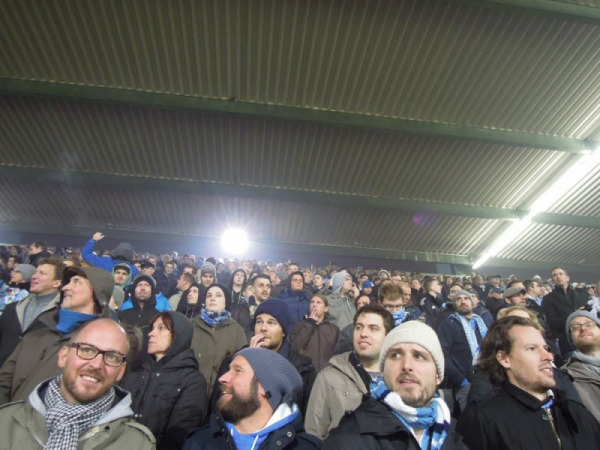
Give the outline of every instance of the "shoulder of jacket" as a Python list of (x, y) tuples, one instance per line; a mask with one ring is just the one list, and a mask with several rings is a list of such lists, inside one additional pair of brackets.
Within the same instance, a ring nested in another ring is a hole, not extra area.
[(20, 405), (24, 405), (27, 403), (23, 400), (18, 400), (20, 401), (17, 401), (6, 403), (2, 405), (0, 405), (0, 411), (2, 411), (11, 408), (20, 407)]
[(124, 422), (125, 426), (132, 428), (142, 433), (151, 443), (155, 443), (156, 441), (154, 436), (152, 432), (145, 426), (138, 422), (133, 419), (129, 419)]

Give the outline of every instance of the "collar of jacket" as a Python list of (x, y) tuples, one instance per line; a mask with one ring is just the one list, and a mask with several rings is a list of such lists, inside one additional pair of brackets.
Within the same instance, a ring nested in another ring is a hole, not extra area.
[(374, 399), (369, 394), (365, 394), (360, 405), (354, 412), (350, 413), (356, 415), (356, 421), (360, 434), (371, 434), (377, 436), (387, 436), (398, 433), (403, 433), (412, 436), (409, 430), (396, 418), (388, 407), (381, 402)]

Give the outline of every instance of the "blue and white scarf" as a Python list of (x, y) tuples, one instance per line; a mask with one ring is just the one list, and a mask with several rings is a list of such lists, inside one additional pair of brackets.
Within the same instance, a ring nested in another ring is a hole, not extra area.
[(371, 382), (370, 388), (371, 396), (387, 405), (395, 416), (412, 432), (416, 439), (414, 431), (415, 428), (424, 430), (421, 440), (419, 444), (422, 449), (440, 450), (449, 432), (451, 417), (448, 407), (444, 401), (436, 394), (428, 406), (415, 408), (407, 405), (403, 402), (399, 394), (389, 389), (385, 383), (382, 376), (380, 376)]
[(391, 313), (394, 320), (394, 326), (397, 326), (401, 324), (405, 321), (407, 317), (408, 312), (407, 314), (406, 308), (401, 311)]
[(472, 363), (474, 366), (477, 362), (480, 348), (475, 331), (475, 327), (478, 328), (482, 339), (484, 338), (487, 333), (487, 327), (479, 315), (473, 314), (471, 320), (468, 320), (463, 316), (457, 313), (453, 313), (450, 317), (456, 318), (462, 326), (472, 355)]
[(226, 310), (220, 311), (209, 311), (204, 308), (202, 308), (200, 312), (199, 317), (211, 327), (216, 328), (217, 327), (227, 320), (231, 318), (230, 312)]

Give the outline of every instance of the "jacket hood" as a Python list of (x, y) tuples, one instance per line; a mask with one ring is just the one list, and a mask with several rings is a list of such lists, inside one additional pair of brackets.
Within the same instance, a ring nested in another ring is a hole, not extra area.
[(126, 242), (121, 242), (115, 249), (111, 251), (111, 256), (113, 259), (122, 260), (130, 262), (133, 262), (135, 254), (133, 248), (131, 244)]
[(291, 285), (291, 281), (293, 276), (296, 275), (300, 275), (302, 278), (303, 280), (303, 275), (301, 271), (294, 271), (296, 272), (291, 272), (285, 281), (286, 288), (292, 290)]
[(340, 294), (341, 290), (343, 286), (344, 282), (349, 275), (348, 272), (344, 271), (340, 271), (333, 275), (331, 279), (331, 284), (333, 292), (333, 293)]
[(155, 279), (151, 276), (146, 274), (140, 273), (135, 278), (132, 284), (131, 295), (131, 300), (133, 308), (135, 309), (139, 308), (138, 300), (136, 297), (135, 290), (140, 281), (145, 281), (149, 283), (151, 287), (151, 295), (145, 304), (150, 307), (156, 307), (156, 283)]
[(170, 315), (173, 321), (175, 336), (168, 350), (165, 355), (159, 362), (163, 364), (170, 360), (175, 356), (185, 351), (191, 347), (193, 331), (193, 325), (184, 315), (178, 312), (171, 311), (163, 313)]
[[(110, 409), (103, 414), (93, 426), (99, 426), (121, 418), (134, 416), (131, 407), (132, 398), (130, 393), (117, 386), (113, 386), (115, 393), (115, 399)], [(45, 417), (47, 410), (43, 398), (50, 382), (52, 378), (44, 381), (37, 385), (28, 398), (28, 400), (32, 407), (43, 416)]]
[(114, 274), (116, 269), (123, 269), (127, 270), (128, 274), (129, 274), (125, 281), (120, 285), (118, 286), (122, 288), (123, 288), (131, 284), (132, 280), (132, 271), (128, 264), (124, 263), (119, 263), (114, 266), (112, 270), (113, 279), (114, 281)]
[[(65, 268), (63, 275), (62, 286), (66, 286), (70, 281), (73, 276), (80, 276), (87, 279), (92, 286), (93, 292), (93, 298), (99, 310), (104, 309), (108, 304), (112, 296), (114, 288), (114, 282), (112, 276), (106, 270), (94, 267), (88, 267), (86, 268), (73, 266)], [(62, 303), (64, 294), (61, 290), (60, 302)]]

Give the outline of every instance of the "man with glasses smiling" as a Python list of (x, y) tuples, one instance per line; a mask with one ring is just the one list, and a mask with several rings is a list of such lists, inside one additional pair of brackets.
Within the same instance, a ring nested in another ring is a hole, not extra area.
[(126, 355), (129, 351), (129, 343), (125, 331), (112, 319), (98, 319), (88, 322), (72, 335), (71, 340), (59, 350), (58, 365), (62, 373), (58, 376), (40, 383), (25, 402), (12, 403), (0, 408), (0, 432), (7, 448), (23, 448), (66, 449), (87, 448), (120, 449), (124, 448), (147, 449), (155, 448), (154, 437), (149, 430), (131, 419), (133, 412), (130, 407), (131, 397), (129, 393), (115, 386), (125, 373)]
[(591, 312), (580, 310), (571, 314), (566, 321), (566, 332), (568, 340), (576, 349), (569, 360), (561, 369), (570, 375), (573, 379), (573, 383), (587, 409), (588, 409), (600, 423), (600, 320), (597, 315)]

